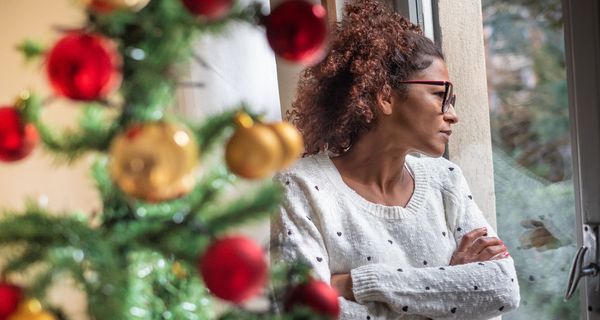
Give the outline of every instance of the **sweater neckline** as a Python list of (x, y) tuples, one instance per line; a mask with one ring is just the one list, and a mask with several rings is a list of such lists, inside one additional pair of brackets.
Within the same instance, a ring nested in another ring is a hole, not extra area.
[(320, 168), (324, 171), (325, 175), (338, 192), (370, 214), (381, 218), (390, 219), (403, 219), (417, 214), (423, 206), (427, 188), (427, 177), (426, 172), (422, 164), (416, 157), (409, 155), (406, 157), (405, 162), (414, 175), (415, 187), (412, 195), (405, 207), (399, 206), (390, 206), (371, 202), (363, 197), (347, 185), (343, 180), (339, 172), (327, 153), (317, 154), (315, 158)]

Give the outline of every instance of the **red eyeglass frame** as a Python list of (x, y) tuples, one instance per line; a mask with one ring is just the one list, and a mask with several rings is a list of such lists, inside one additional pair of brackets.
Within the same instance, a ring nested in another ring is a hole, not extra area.
[(444, 95), (441, 108), (443, 114), (448, 111), (450, 105), (455, 106), (456, 96), (453, 92), (453, 84), (449, 81), (444, 81), (422, 80), (408, 80), (404, 81), (400, 81), (399, 83), (410, 84), (417, 84), (436, 85), (445, 87)]

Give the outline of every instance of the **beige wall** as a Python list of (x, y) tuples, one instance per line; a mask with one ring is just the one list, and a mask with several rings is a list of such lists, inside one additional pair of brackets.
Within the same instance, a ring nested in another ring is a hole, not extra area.
[(456, 111), (460, 119), (459, 124), (455, 126), (453, 136), (449, 144), (449, 158), (461, 167), (470, 186), (473, 196), (489, 223), (496, 229), (496, 216), (492, 151), (484, 49), (481, 0), (464, 0), (460, 1), (438, 1), (439, 11), (440, 36), (443, 49), (449, 69), (450, 77), (453, 82), (457, 96), (457, 106)]
[(486, 76), (481, 5), (481, 0), (465, 0), (461, 1), (439, 1), (439, 20), (441, 32), (441, 41), (449, 69), (451, 79), (455, 85), (455, 90), (457, 94), (457, 106), (456, 111), (460, 119), (459, 123), (455, 126), (453, 135), (449, 145), (449, 156), (451, 160), (461, 166), (468, 181), (475, 199), (492, 226), (496, 227), (496, 219), (492, 156), (492, 150)]
[(279, 96), (281, 107), (281, 114), (283, 119), (285, 119), (287, 111), (291, 109), (291, 105), (294, 99), (295, 99), (297, 82), (299, 78), (300, 73), (303, 67), (296, 65), (291, 64), (287, 62), (280, 58), (276, 58), (277, 60), (277, 70), (279, 90)]
[[(61, 34), (52, 27), (77, 27), (83, 16), (83, 11), (73, 5), (76, 1), (64, 0), (41, 1), (37, 0), (1, 0), (0, 5), (0, 88), (0, 105), (12, 104), (16, 96), (24, 89), (31, 88), (45, 97), (50, 96), (41, 62), (26, 64), (20, 53), (14, 47), (26, 38), (37, 40), (44, 44), (51, 45)], [(31, 156), (19, 162), (9, 164), (0, 162), (0, 209), (22, 209), (26, 197), (37, 198), (47, 198), (49, 208), (55, 210), (79, 210), (88, 211), (101, 208), (92, 184), (86, 173), (89, 160), (79, 161), (72, 167), (52, 165), (54, 160), (39, 147)], [(77, 107), (59, 99), (46, 107), (43, 116), (48, 123), (60, 127), (72, 125), (79, 111)]]
[[(0, 105), (12, 104), (16, 96), (24, 89), (30, 88), (48, 98), (49, 93), (41, 62), (26, 64), (15, 46), (26, 38), (37, 40), (50, 46), (60, 35), (53, 27), (57, 26), (68, 27), (78, 26), (83, 17), (83, 11), (73, 5), (76, 1), (64, 0), (40, 1), (36, 0), (0, 0), (0, 82)], [(85, 159), (70, 167), (53, 165), (53, 159), (39, 148), (31, 155), (22, 161), (10, 164), (0, 162), (0, 212), (7, 210), (22, 210), (25, 201), (27, 197), (47, 202), (47, 209), (68, 211), (77, 210), (88, 212), (100, 208), (100, 204), (91, 180), (88, 176), (89, 159)], [(65, 307), (67, 311), (74, 319), (84, 319), (85, 301), (84, 296), (65, 285), (52, 289), (52, 302)], [(50, 124), (60, 127), (72, 126), (78, 114), (78, 108), (62, 100), (58, 100), (47, 106), (43, 114), (44, 119)]]

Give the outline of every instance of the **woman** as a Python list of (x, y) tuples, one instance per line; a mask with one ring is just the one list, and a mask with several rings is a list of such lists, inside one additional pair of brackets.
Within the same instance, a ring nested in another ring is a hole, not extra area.
[[(374, 0), (360, 0), (346, 6), (346, 16), (332, 36), (331, 51), (322, 63), (305, 70), (300, 80), (298, 94), (289, 116), (305, 137), (306, 155), (290, 169), (275, 176), (285, 187), (285, 200), (279, 215), (272, 221), (271, 240), (286, 245), (272, 247), (272, 260), (303, 260), (313, 266), (316, 276), (332, 285), (340, 292), (341, 319), (486, 319), (517, 308), (519, 303), (519, 289), (512, 259), (476, 205), (459, 167), (442, 157), (447, 142), (458, 119), (454, 109), (455, 98), (442, 53), (418, 28)], [(410, 153), (419, 153), (427, 156), (417, 157)]]

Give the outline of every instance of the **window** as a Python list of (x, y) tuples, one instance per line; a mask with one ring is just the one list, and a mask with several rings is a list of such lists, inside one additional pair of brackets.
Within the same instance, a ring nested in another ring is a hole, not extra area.
[(482, 0), (482, 5), (492, 140), (498, 233), (505, 242), (515, 261), (521, 289), (521, 308), (505, 315), (503, 319), (578, 319), (580, 315), (578, 296), (565, 302), (563, 298), (571, 262), (577, 249), (576, 232), (576, 220), (569, 120), (569, 110), (561, 0), (546, 0), (534, 2)]

